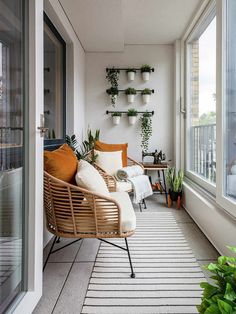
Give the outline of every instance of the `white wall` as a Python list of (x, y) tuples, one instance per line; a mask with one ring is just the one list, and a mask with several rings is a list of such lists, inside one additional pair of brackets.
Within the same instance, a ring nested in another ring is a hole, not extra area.
[(228, 245), (236, 247), (236, 219), (234, 219), (213, 201), (211, 201), (205, 196), (189, 185), (190, 184), (184, 183), (185, 206), (186, 210), (195, 221), (203, 232), (221, 254), (228, 255), (230, 254), (229, 250), (225, 247)]
[[(127, 117), (122, 117), (120, 125), (116, 126), (113, 125), (111, 116), (104, 114), (106, 110), (127, 110), (131, 107), (141, 111), (150, 110), (154, 110), (155, 114), (153, 117), (153, 135), (150, 141), (149, 151), (158, 150), (162, 149), (166, 154), (168, 159), (173, 160), (173, 83), (174, 77), (173, 62), (173, 53), (174, 49), (172, 45), (126, 45), (123, 53), (86, 53), (86, 126), (90, 126), (93, 130), (97, 128), (101, 130), (101, 140), (108, 143), (123, 143), (128, 142), (129, 146), (129, 156), (141, 161), (140, 134), (140, 122), (133, 126), (129, 126)], [(130, 86), (139, 89), (149, 88), (155, 89), (155, 93), (151, 97), (151, 102), (147, 105), (142, 105), (141, 96), (137, 95), (134, 104), (128, 105), (124, 93), (119, 96), (115, 109), (110, 104), (109, 98), (105, 91), (110, 87), (106, 79), (105, 67), (138, 67), (146, 63), (155, 68), (155, 72), (151, 74), (151, 80), (145, 83), (141, 79), (140, 72), (136, 74), (136, 78), (134, 82), (128, 82), (124, 70), (120, 75), (119, 88), (124, 89)]]
[[(66, 43), (67, 75), (67, 89), (66, 93), (67, 97), (66, 103), (67, 108), (66, 113), (66, 126), (67, 128), (66, 133), (70, 135), (76, 134), (79, 141), (83, 139), (85, 120), (85, 52), (79, 41), (58, 0), (44, 0), (44, 10), (62, 36)], [(51, 234), (46, 230), (45, 223), (44, 226), (44, 247), (51, 238)]]

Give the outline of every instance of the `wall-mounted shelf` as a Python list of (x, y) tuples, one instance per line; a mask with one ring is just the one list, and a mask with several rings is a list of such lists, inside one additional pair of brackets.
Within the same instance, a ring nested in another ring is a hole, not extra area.
[[(127, 90), (123, 89), (118, 89), (118, 92), (124, 92)], [(140, 93), (144, 90), (138, 89), (136, 89), (136, 92), (140, 92)], [(156, 92), (153, 90), (155, 89), (150, 90), (152, 91), (152, 93)]]
[[(130, 68), (106, 68), (106, 72), (108, 72), (110, 70), (117, 70), (118, 72), (121, 71), (126, 71), (132, 69)], [(131, 68), (137, 71), (141, 71), (141, 68)], [(152, 68), (151, 71), (154, 72), (154, 68)]]
[[(127, 111), (111, 111), (107, 110), (106, 113), (107, 114), (111, 114), (117, 112), (121, 113), (122, 114), (126, 114), (129, 112)], [(154, 111), (137, 111), (138, 114), (142, 114), (147, 113), (154, 115)]]

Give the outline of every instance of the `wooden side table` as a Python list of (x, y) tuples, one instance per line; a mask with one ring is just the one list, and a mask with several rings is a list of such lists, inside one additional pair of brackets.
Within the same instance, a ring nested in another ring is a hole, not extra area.
[[(142, 164), (144, 168), (146, 175), (148, 171), (157, 171), (158, 179), (162, 189), (163, 189), (164, 193), (165, 193), (166, 203), (168, 206), (168, 193), (166, 185), (165, 172), (165, 170), (169, 167), (168, 163), (155, 164), (148, 162), (143, 162)], [(162, 186), (161, 181), (161, 175), (162, 173), (163, 182), (164, 186)]]

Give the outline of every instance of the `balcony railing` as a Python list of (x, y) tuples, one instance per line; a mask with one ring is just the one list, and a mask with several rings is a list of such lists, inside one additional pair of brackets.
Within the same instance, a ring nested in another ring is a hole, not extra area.
[(216, 124), (209, 124), (207, 125), (203, 125), (195, 126), (191, 127), (191, 139), (192, 151), (191, 170), (206, 179), (212, 182), (216, 182)]

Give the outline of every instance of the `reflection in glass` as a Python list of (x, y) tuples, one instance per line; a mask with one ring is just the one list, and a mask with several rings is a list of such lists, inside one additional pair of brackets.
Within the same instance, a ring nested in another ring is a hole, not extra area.
[(54, 28), (51, 24), (51, 22), (47, 23), (48, 19), (44, 22), (44, 106), (45, 122), (45, 126), (49, 129), (44, 139), (61, 139), (64, 137), (63, 130), (63, 111), (64, 91), (63, 87), (64, 81), (64, 44)]
[(0, 0), (0, 5), (1, 9), (0, 14), (0, 312), (2, 313), (17, 294), (22, 291), (24, 286), (23, 273), (23, 249), (24, 227), (22, 218), (24, 213), (23, 196), (23, 130), (24, 123), (23, 118), (24, 113), (23, 80), (24, 71), (23, 64), (23, 16), (24, 0), (12, 0), (8, 1)]
[(226, 78), (226, 97), (225, 120), (225, 159), (226, 163), (225, 168), (226, 177), (225, 195), (236, 199), (236, 22), (235, 18), (236, 14), (236, 2), (231, 0), (227, 0), (227, 37)]

